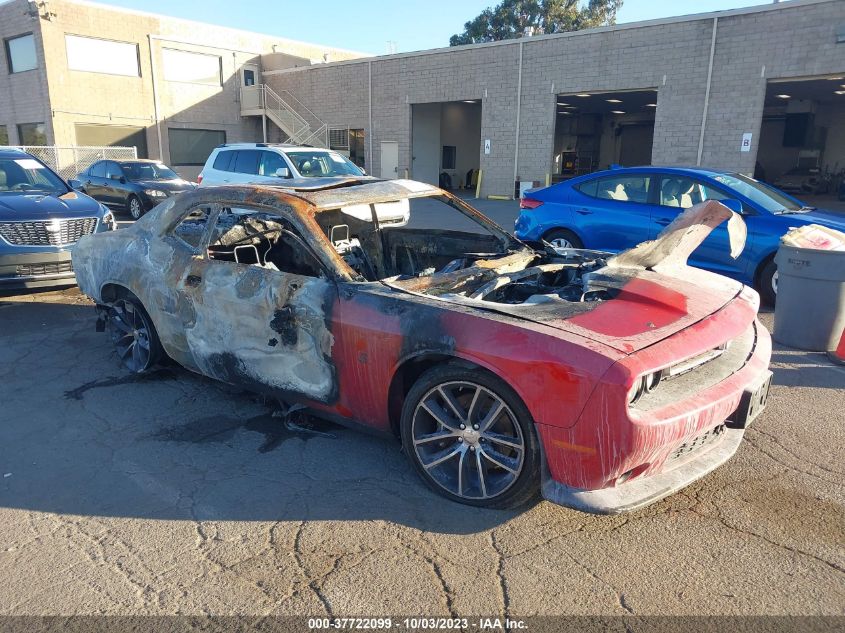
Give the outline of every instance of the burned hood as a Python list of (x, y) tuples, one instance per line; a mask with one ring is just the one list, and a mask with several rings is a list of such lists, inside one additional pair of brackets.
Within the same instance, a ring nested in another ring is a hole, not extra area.
[(391, 285), (446, 301), (506, 315), (588, 339), (624, 353), (634, 352), (669, 337), (718, 311), (742, 293), (743, 285), (731, 279), (687, 266), (688, 255), (722, 222), (727, 221), (731, 244), (731, 256), (737, 257), (744, 245), (746, 227), (740, 218), (718, 202), (707, 202), (685, 211), (653, 241), (645, 242), (618, 255), (580, 249), (555, 249), (545, 253), (522, 252), (478, 263), (470, 269), (433, 276), (427, 280), (398, 281)]

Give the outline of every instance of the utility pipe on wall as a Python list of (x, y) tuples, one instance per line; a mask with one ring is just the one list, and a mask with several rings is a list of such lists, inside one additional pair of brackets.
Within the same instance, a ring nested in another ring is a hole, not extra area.
[(519, 41), (519, 48), (518, 76), (517, 95), (516, 119), (515, 142), (514, 173), (513, 179), (515, 188), (518, 175), (519, 146), (520, 132), (521, 99), (522, 91), (522, 81), (523, 59), (523, 42)]
[(158, 94), (156, 80), (155, 65), (153, 47), (153, 41), (154, 37), (150, 34), (147, 34), (148, 40), (148, 45), (150, 60), (150, 73), (153, 93), (154, 119), (156, 128), (158, 147), (158, 156), (159, 160), (164, 161), (161, 126), (159, 112), (159, 107)]
[(713, 22), (709, 60), (702, 118), (698, 148), (696, 165), (700, 166), (702, 162), (705, 130), (709, 104), (709, 100), (714, 62), (714, 58), (718, 21), (718, 17), (714, 17)]

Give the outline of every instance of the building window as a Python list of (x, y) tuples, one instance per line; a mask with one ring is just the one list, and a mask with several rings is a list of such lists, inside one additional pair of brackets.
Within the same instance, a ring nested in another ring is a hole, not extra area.
[(37, 60), (34, 36), (30, 33), (5, 40), (5, 47), (7, 56), (9, 72), (14, 73), (23, 72), (37, 68)]
[(225, 131), (214, 130), (196, 129), (170, 128), (168, 132), (170, 155), (170, 161), (171, 165), (192, 166), (204, 166), (205, 162), (213, 149), (227, 141)]
[(140, 70), (137, 44), (72, 35), (65, 35), (68, 65), (71, 70), (128, 76), (140, 76)]
[(442, 146), (442, 169), (455, 169), (456, 161), (456, 146)]
[(44, 123), (24, 123), (17, 126), (18, 132), (19, 144), (25, 146), (43, 146), (47, 145), (46, 127)]
[(0, 146), (5, 146), (9, 145), (9, 140), (7, 127), (4, 125), (0, 125)]
[(170, 81), (193, 83), (216, 86), (222, 85), (221, 70), (221, 58), (218, 56), (173, 49), (162, 48), (163, 72), (165, 80)]

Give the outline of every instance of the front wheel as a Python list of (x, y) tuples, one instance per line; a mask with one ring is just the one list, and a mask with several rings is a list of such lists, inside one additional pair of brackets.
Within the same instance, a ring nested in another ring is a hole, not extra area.
[(773, 260), (769, 260), (761, 270), (758, 280), (758, 289), (763, 303), (769, 306), (774, 306), (777, 294), (778, 278), (777, 266)]
[(537, 497), (540, 489), (540, 454), (538, 441), (530, 414), (524, 404), (507, 384), (482, 370), (445, 365), (429, 369), (420, 377), (408, 394), (403, 407), (401, 422), (401, 433), (403, 446), (419, 475), (433, 490), (450, 499), (469, 505), (496, 508), (512, 508), (520, 506)]
[(142, 373), (147, 371), (155, 365), (162, 356), (162, 350), (157, 333), (148, 314), (137, 299), (127, 296), (116, 301), (111, 308), (108, 321), (109, 329), (114, 346), (122, 363), (131, 371), (135, 373)]
[(555, 229), (548, 232), (543, 239), (556, 248), (568, 248), (579, 249), (583, 248), (583, 243), (573, 232), (566, 229)]
[(143, 205), (140, 199), (136, 195), (131, 195), (127, 201), (127, 209), (130, 215), (134, 220), (138, 220), (144, 214), (144, 210)]

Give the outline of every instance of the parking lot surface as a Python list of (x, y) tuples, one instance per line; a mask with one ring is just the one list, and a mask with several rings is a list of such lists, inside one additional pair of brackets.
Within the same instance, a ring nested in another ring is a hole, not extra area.
[(422, 484), (394, 442), (334, 426), (316, 423), (304, 430), (286, 427), (260, 399), (171, 366), (142, 377), (128, 375), (119, 364), (106, 335), (95, 331), (92, 305), (76, 289), (0, 295), (0, 418), (0, 614), (493, 614), (517, 616), (536, 614), (842, 614), (845, 597), (845, 519), (841, 449), (845, 440), (845, 368), (832, 365), (825, 356), (776, 347), (773, 359), (775, 382), (766, 414), (754, 423), (736, 457), (708, 477), (648, 509), (617, 517), (591, 516), (543, 502), (513, 513), (473, 509), (437, 497)]

